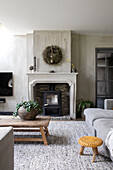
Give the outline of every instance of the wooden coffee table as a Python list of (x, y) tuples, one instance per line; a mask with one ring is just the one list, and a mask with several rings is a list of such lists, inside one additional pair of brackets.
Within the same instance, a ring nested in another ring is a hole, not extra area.
[(11, 126), (13, 127), (14, 131), (27, 132), (41, 132), (41, 134), (42, 138), (29, 138), (31, 137), (26, 138), (22, 137), (24, 138), (14, 138), (14, 141), (43, 141), (44, 143), (44, 145), (48, 145), (46, 136), (49, 136), (48, 127), (51, 117), (49, 116), (37, 116), (36, 119), (32, 120), (23, 120), (18, 117), (8, 116), (0, 116), (0, 127), (4, 127)]

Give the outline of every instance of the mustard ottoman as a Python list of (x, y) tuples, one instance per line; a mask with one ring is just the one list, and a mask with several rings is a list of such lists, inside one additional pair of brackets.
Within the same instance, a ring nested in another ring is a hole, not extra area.
[(93, 161), (94, 163), (95, 158), (98, 153), (98, 151), (97, 147), (102, 145), (103, 141), (103, 140), (97, 137), (89, 136), (82, 136), (84, 137), (80, 137), (78, 141), (78, 142), (81, 146), (79, 153), (81, 155), (82, 155), (85, 147), (92, 147), (93, 153), (92, 163)]

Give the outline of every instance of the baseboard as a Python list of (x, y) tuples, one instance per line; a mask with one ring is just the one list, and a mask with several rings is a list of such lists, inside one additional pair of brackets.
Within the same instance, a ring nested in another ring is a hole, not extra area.
[(0, 115), (13, 115), (13, 112), (0, 112)]

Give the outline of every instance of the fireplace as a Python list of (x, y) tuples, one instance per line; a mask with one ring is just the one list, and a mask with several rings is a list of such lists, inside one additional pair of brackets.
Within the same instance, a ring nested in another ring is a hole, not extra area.
[[(28, 77), (28, 86), (29, 84), (28, 92), (28, 96), (29, 100), (33, 100), (35, 99), (34, 88), (36, 84), (40, 84), (40, 83), (44, 84), (51, 83), (60, 83), (58, 84), (67, 83), (69, 86), (69, 112), (70, 118), (75, 119), (76, 119), (76, 78), (78, 73), (65, 73), (61, 72), (63, 73), (27, 73)], [(49, 89), (46, 90), (49, 91)]]
[(43, 91), (43, 115), (59, 116), (61, 116), (62, 112), (61, 111), (61, 91)]
[[(34, 93), (34, 100), (36, 100), (40, 105), (43, 109), (43, 112), (45, 115), (49, 114), (55, 116), (64, 116), (68, 115), (69, 117), (70, 111), (70, 85), (69, 87), (68, 83), (36, 83), (33, 89)], [(54, 113), (53, 112), (53, 108), (55, 108)], [(49, 111), (51, 113), (45, 113)]]

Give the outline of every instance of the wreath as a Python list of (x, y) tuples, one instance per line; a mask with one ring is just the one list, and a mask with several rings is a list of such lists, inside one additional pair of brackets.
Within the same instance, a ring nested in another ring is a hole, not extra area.
[(44, 61), (48, 64), (55, 64), (59, 63), (62, 59), (62, 52), (60, 48), (57, 46), (55, 45), (53, 46), (54, 45), (46, 47), (45, 51), (44, 49), (42, 56), (43, 54), (43, 57)]

